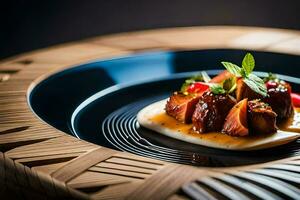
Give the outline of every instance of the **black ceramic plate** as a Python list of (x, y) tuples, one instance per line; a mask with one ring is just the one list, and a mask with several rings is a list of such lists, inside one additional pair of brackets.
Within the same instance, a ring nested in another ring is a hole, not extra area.
[[(257, 151), (247, 152), (242, 152), (216, 149), (188, 143), (164, 136), (144, 128), (139, 125), (136, 118), (137, 113), (144, 107), (156, 101), (166, 98), (172, 91), (176, 90), (185, 79), (194, 73), (184, 73), (182, 74), (173, 74), (170, 78), (126, 86), (115, 86), (95, 94), (82, 103), (75, 111), (72, 116), (72, 129), (78, 138), (82, 138), (89, 134), (94, 135), (98, 140), (105, 141), (117, 148), (121, 150), (141, 155), (173, 162), (195, 165), (208, 166), (226, 166), (259, 163), (291, 156), (298, 154), (299, 145), (297, 141), (280, 147)], [(206, 72), (213, 77), (218, 71), (210, 71)], [(293, 81), (288, 77), (282, 77), (289, 82)], [(265, 73), (259, 73), (258, 74), (265, 75)]]
[[(145, 106), (170, 95), (172, 91), (178, 89), (184, 80), (196, 71), (206, 70), (211, 75), (215, 75), (218, 71), (212, 69), (221, 69), (220, 61), (226, 60), (238, 63), (242, 60), (245, 50), (226, 50), (210, 50), (175, 52), (156, 52), (109, 60), (92, 62), (55, 74), (42, 82), (34, 88), (29, 97), (31, 107), (42, 119), (59, 129), (75, 135), (80, 138), (100, 145), (133, 153), (140, 155), (178, 163), (206, 166), (230, 166), (257, 163), (293, 156), (299, 154), (299, 140), (280, 147), (259, 151), (243, 152), (220, 150), (187, 143), (170, 138), (140, 127), (136, 120), (136, 113)], [(300, 57), (282, 54), (261, 52), (253, 52), (258, 65), (257, 70), (270, 71), (287, 75), (292, 74), (299, 77), (300, 72), (294, 69), (300, 65)], [(293, 89), (300, 92), (300, 79), (282, 75), (282, 78), (292, 83)]]

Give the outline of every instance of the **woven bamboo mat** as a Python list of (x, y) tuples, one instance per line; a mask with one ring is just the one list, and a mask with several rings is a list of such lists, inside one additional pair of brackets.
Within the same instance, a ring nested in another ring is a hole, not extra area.
[(164, 162), (110, 149), (92, 144), (78, 139), (59, 131), (40, 120), (31, 111), (27, 103), (27, 92), (37, 83), (49, 75), (77, 64), (100, 58), (108, 58), (137, 52), (159, 50), (170, 50), (224, 48), (243, 48), (300, 55), (300, 32), (287, 30), (245, 27), (189, 27), (144, 31), (111, 35), (60, 45), (16, 56), (0, 62), (0, 199), (173, 199), (258, 199), (300, 198), (300, 157), (294, 157), (264, 164), (229, 168), (201, 168)]

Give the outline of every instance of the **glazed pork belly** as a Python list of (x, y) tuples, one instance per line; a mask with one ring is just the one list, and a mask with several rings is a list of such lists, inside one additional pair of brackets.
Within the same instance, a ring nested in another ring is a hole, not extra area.
[(242, 79), (237, 80), (236, 98), (238, 102), (245, 98), (248, 98), (248, 100), (261, 99), (265, 102), (269, 104), (274, 112), (276, 113), (279, 120), (289, 118), (293, 112), (293, 109), (291, 97), (290, 92), (291, 94), (291, 86), (287, 83), (283, 81), (277, 79), (275, 80), (270, 80), (266, 82), (267, 91), (268, 97), (263, 98), (261, 95), (253, 91), (249, 86), (244, 83)]
[(293, 112), (293, 107), (291, 97), (291, 86), (287, 83), (281, 80), (276, 79), (278, 80), (269, 80), (266, 84), (269, 96), (264, 99), (264, 101), (270, 105), (275, 113), (277, 114), (279, 120), (284, 119), (290, 117)]
[(201, 133), (216, 131), (221, 131), (225, 118), (230, 110), (236, 103), (235, 99), (229, 95), (227, 94), (220, 94), (216, 95), (209, 91), (206, 91), (200, 98), (192, 117), (193, 127), (194, 130)]
[(177, 120), (183, 123), (190, 123), (194, 111), (197, 103), (198, 103), (200, 96), (200, 94), (186, 94), (188, 95), (178, 92), (174, 92), (170, 97), (167, 102), (165, 109), (167, 114), (173, 117)]
[(277, 128), (276, 127), (276, 114), (268, 104), (258, 99), (256, 100), (248, 101), (248, 109), (247, 114), (249, 130), (250, 128), (253, 134), (263, 134), (272, 133), (276, 132)]
[(238, 102), (246, 98), (249, 100), (259, 99), (263, 97), (259, 94), (255, 92), (245, 83), (244, 82), (242, 79), (238, 79), (237, 81), (236, 96), (237, 102)]

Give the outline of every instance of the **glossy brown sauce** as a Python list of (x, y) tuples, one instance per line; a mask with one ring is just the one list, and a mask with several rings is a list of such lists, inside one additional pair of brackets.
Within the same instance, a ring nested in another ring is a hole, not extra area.
[(288, 119), (283, 122), (277, 124), (279, 129), (280, 130), (294, 132), (300, 133), (300, 108), (295, 108), (294, 111), (293, 115)]
[[(192, 124), (184, 124), (179, 122), (165, 113), (162, 113), (155, 116), (150, 119), (153, 122), (161, 125), (162, 126), (180, 133), (192, 136), (197, 138), (224, 144), (237, 144), (248, 143), (252, 141), (254, 141), (260, 138), (264, 138), (272, 136), (274, 134), (260, 135), (252, 135), (244, 137), (233, 137), (223, 133), (219, 132), (200, 133), (193, 131), (192, 126)], [(292, 132), (296, 132), (300, 133), (300, 108), (296, 108), (294, 114), (289, 119), (284, 122), (283, 122), (278, 125), (279, 129), (279, 130)]]

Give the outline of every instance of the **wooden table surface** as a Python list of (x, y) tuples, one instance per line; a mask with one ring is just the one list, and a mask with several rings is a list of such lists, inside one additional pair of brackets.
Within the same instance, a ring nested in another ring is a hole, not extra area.
[[(265, 190), (256, 186), (255, 181), (245, 181), (250, 172), (260, 172), (256, 181), (267, 185), (271, 180), (273, 190), (279, 190), (275, 182), (282, 186), (284, 195), (291, 197), (299, 197), (299, 187), (300, 157), (295, 157), (262, 164), (227, 168), (213, 168), (195, 167), (156, 160), (110, 149), (77, 139), (52, 127), (39, 119), (30, 109), (27, 102), (27, 93), (36, 84), (55, 72), (95, 59), (100, 59), (146, 51), (167, 50), (179, 50), (225, 48), (247, 49), (286, 53), (300, 55), (300, 32), (296, 31), (266, 28), (244, 27), (212, 26), (210, 27), (195, 27), (163, 29), (108, 35), (55, 46), (19, 55), (0, 61), (0, 192), (0, 196), (12, 199), (72, 199), (173, 199), (187, 199), (195, 197), (224, 198), (238, 199), (248, 197), (277, 197), (278, 193)], [(270, 172), (265, 169), (273, 169), (274, 175), (263, 176)], [(240, 179), (233, 177), (245, 177)], [(249, 192), (240, 192), (245, 190)]]

